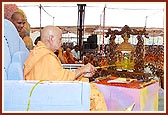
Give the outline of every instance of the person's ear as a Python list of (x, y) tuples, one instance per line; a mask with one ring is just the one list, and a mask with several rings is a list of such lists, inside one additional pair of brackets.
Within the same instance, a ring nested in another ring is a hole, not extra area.
[(49, 35), (49, 36), (48, 40), (50, 44), (51, 43), (53, 42), (53, 35)]

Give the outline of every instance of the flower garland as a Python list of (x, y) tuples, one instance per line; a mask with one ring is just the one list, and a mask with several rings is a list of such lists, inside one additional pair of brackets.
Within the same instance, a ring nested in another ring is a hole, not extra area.
[(17, 11), (18, 9), (18, 7), (14, 4), (4, 4), (4, 18), (10, 20), (13, 13)]

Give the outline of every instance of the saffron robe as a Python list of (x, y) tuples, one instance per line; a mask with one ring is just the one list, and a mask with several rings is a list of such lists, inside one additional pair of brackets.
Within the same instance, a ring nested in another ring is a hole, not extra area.
[[(46, 80), (67, 81), (71, 81), (76, 80), (75, 77), (75, 72), (64, 69), (63, 68), (61, 65), (61, 63), (58, 57), (50, 50), (40, 41), (39, 40), (37, 44), (34, 48), (30, 53), (29, 57), (27, 59), (24, 64), (24, 79), (27, 80)], [(103, 111), (107, 110), (107, 109), (103, 95), (101, 94), (95, 84), (91, 83), (90, 84), (91, 89), (90, 104), (90, 110), (93, 111)], [(89, 81), (84, 78), (79, 77), (78, 80), (85, 81)]]

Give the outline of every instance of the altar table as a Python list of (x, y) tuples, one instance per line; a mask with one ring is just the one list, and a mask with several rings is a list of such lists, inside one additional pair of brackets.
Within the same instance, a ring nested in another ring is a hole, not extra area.
[(158, 111), (158, 97), (159, 83), (157, 82), (155, 82), (141, 88), (123, 87), (122, 87), (118, 85), (111, 85), (100, 83), (96, 83), (96, 85), (100, 91), (104, 96), (108, 110), (109, 111), (124, 111), (129, 107), (134, 104), (135, 104), (132, 110), (133, 111)]

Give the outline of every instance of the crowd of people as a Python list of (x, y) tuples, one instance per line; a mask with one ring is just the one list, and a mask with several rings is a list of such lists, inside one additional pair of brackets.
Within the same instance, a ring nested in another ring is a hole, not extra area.
[[(9, 16), (5, 10), (4, 18), (7, 19), (12, 22), (19, 34), (21, 39), (24, 41), (25, 45), (30, 52), (30, 53), (24, 64), (24, 79), (27, 80), (40, 80), (63, 81), (76, 81), (74, 80), (89, 82), (89, 79), (85, 77), (87, 73), (87, 77), (91, 77), (95, 74), (97, 70), (95, 67), (100, 66), (108, 66), (111, 59), (110, 57), (110, 53), (109, 46), (105, 47), (105, 51), (101, 52), (102, 50), (95, 49), (94, 51), (88, 51), (81, 54), (82, 49), (83, 50), (82, 46), (75, 45), (71, 44), (62, 43), (62, 31), (59, 27), (53, 26), (46, 26), (42, 29), (41, 34), (35, 41), (33, 45), (33, 43), (31, 38), (30, 37), (30, 25), (27, 21), (27, 19), (24, 13), (19, 11), (16, 7), (16, 10)], [(104, 97), (94, 83), (90, 83), (90, 111), (107, 111), (107, 106)], [(149, 52), (146, 52), (151, 55), (145, 55), (145, 59), (150, 61), (153, 63), (154, 58), (156, 63), (160, 59), (159, 64), (155, 64), (158, 65), (163, 65), (163, 55), (163, 48), (161, 51), (161, 47), (158, 47), (158, 52), (156, 52), (156, 49), (151, 51), (149, 47)], [(85, 65), (73, 71), (67, 71), (69, 70), (63, 68), (61, 64), (83, 64)], [(156, 54), (153, 56), (154, 53), (158, 53)], [(152, 55), (150, 54), (152, 51)], [(8, 15), (9, 17), (6, 16)]]
[[(59, 50), (55, 51), (55, 53), (59, 58), (60, 59), (62, 64), (82, 64), (86, 65), (86, 64), (90, 63), (94, 66), (96, 67), (99, 66), (106, 66), (110, 65), (110, 52), (108, 48), (109, 47), (105, 48), (105, 52), (104, 55), (101, 55), (104, 53), (99, 52), (96, 48), (94, 51), (88, 51), (83, 53), (83, 56), (80, 52), (82, 49), (83, 48), (78, 45), (74, 45), (70, 43), (63, 43), (63, 44)], [(40, 36), (38, 36), (35, 41), (35, 46), (39, 40)]]
[[(89, 52), (89, 51), (82, 54), (80, 52), (82, 49), (83, 48), (77, 45), (73, 46), (73, 44), (67, 43), (63, 43), (61, 48), (60, 49), (55, 51), (55, 53), (59, 58), (62, 64), (79, 64), (77, 63), (84, 64), (90, 63), (94, 66), (101, 66), (108, 65), (108, 63), (109, 55), (104, 56), (101, 54), (96, 52), (98, 51), (96, 49), (95, 52)], [(27, 21), (27, 19), (26, 15), (23, 11), (19, 9), (14, 5), (15, 6), (16, 10), (12, 11), (14, 12), (10, 14), (10, 16), (8, 16), (8, 14), (5, 13), (4, 16), (4, 17), (12, 22), (15, 26), (20, 36), (24, 42), (28, 50), (31, 51), (36, 44), (37, 46), (37, 42), (41, 40), (41, 38), (39, 35), (36, 39), (33, 45), (33, 42), (30, 36), (30, 25)], [(5, 5), (5, 9), (9, 10), (10, 8), (10, 6), (14, 6), (13, 5)], [(4, 11), (6, 12), (8, 11)]]

